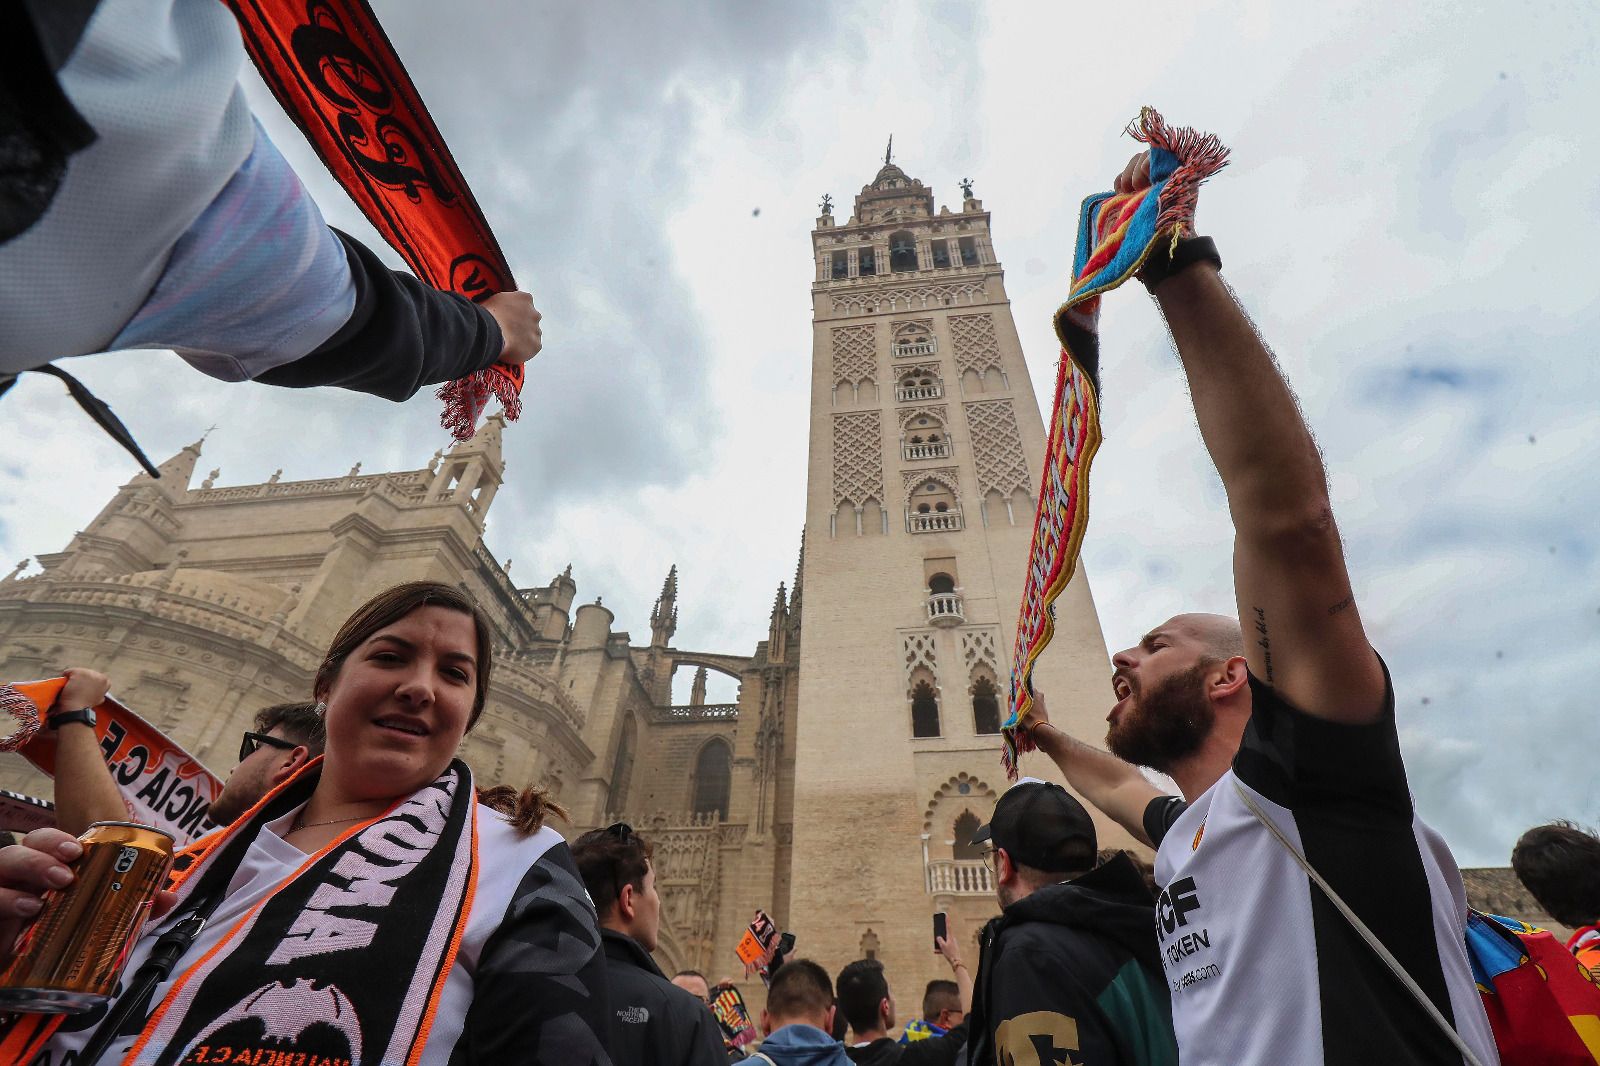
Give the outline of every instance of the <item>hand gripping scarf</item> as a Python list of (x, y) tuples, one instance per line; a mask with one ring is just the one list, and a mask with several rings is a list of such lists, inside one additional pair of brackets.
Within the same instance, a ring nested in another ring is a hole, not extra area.
[[(472, 905), (477, 875), (476, 803), (470, 770), (455, 759), (440, 777), (379, 816), (351, 828), (313, 855), (229, 929), (223, 941), (202, 957), (180, 959), (183, 971), (149, 1019), (126, 1063), (130, 1066), (169, 1066), (200, 1062), (293, 1063), (302, 1066), (415, 1066), (426, 1044), (446, 977), (453, 966)], [(245, 853), (265, 825), (310, 799), (320, 775), (320, 758), (272, 792), (239, 821), (180, 852), (172, 884), (180, 896), (172, 914), (179, 915), (225, 892)], [(23, 1015), (0, 1042), (0, 1062), (28, 1061), (60, 1024), (60, 1016)]]
[[(223, 0), (239, 20), (246, 49), (281, 106), (300, 128), (327, 167), (382, 236), (424, 282), (479, 302), (516, 286), (499, 245), (408, 74), (366, 0)], [(519, 418), (524, 367), (498, 363), (438, 389), (444, 408), (440, 421), (456, 440), (468, 440), (491, 395), (502, 403), (509, 421)]]
[(1055, 315), (1055, 328), (1062, 347), (1046, 450), (1046, 456), (1012, 659), (1008, 718), (1002, 728), (1002, 758), (1009, 779), (1016, 780), (1019, 753), (1035, 749), (1030, 735), (1022, 729), (1032, 709), (1031, 672), (1035, 661), (1054, 635), (1053, 603), (1073, 575), (1088, 519), (1088, 480), (1090, 464), (1100, 444), (1098, 322), (1100, 297), (1139, 273), (1148, 257), (1165, 242), (1170, 250), (1181, 238), (1192, 235), (1198, 185), (1226, 165), (1228, 153), (1215, 136), (1169, 127), (1156, 110), (1146, 107), (1125, 132), (1149, 146), (1151, 186), (1131, 194), (1108, 192), (1090, 195), (1081, 205), (1070, 293)]

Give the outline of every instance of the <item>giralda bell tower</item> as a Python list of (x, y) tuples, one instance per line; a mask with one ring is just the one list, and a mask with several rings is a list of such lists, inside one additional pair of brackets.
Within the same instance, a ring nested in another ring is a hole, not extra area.
[[(950, 975), (932, 951), (931, 915), (940, 909), (956, 915), (969, 963), (976, 965), (976, 926), (999, 910), (990, 876), (970, 838), (1005, 788), (998, 735), (1045, 443), (1044, 427), (991, 239), (990, 215), (965, 182), (960, 210), (936, 206), (933, 190), (909, 176), (887, 159), (841, 225), (826, 200), (812, 236), (815, 259), (812, 389), (797, 736), (790, 927), (799, 937), (798, 953), (834, 965), (871, 954), (884, 962), (906, 1012), (915, 1011), (925, 980)], [(1058, 722), (1099, 743), (1111, 702), (1110, 666), (1090, 591), (1081, 571), (1057, 603), (1057, 636), (1034, 672)], [(1121, 830), (1101, 822), (1101, 846), (1129, 845)], [(1057, 776), (1043, 755), (1030, 755), (1023, 773)], [(1028, 332), (1037, 344), (1053, 343), (1044, 322)]]

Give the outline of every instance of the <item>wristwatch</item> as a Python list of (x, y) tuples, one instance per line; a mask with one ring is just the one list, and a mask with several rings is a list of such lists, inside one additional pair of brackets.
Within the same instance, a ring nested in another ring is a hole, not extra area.
[(1178, 239), (1175, 246), (1162, 241), (1152, 251), (1139, 275), (1139, 279), (1152, 294), (1159, 283), (1189, 267), (1199, 262), (1210, 262), (1220, 271), (1223, 262), (1211, 237), (1191, 236)]
[(46, 720), (47, 727), (52, 730), (57, 730), (62, 724), (81, 723), (93, 728), (98, 723), (94, 708), (86, 708), (49, 714)]

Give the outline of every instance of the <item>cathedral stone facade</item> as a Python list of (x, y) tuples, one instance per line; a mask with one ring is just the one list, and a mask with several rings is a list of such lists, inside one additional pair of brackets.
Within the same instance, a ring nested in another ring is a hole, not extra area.
[[(649, 639), (636, 642), (598, 598), (582, 604), (570, 566), (543, 585), (519, 586), (482, 543), (483, 524), (505, 476), (498, 416), (469, 441), (413, 470), (222, 486), (215, 470), (194, 485), (202, 444), (191, 445), (162, 465), (160, 480), (136, 475), (63, 550), (37, 556), (42, 571), (0, 579), (0, 679), (30, 680), (83, 664), (109, 673), (114, 693), (222, 774), (230, 769), (239, 737), (262, 705), (306, 698), (319, 657), (340, 622), (374, 591), (405, 580), (432, 579), (460, 585), (488, 610), (499, 644), (487, 711), (461, 749), (482, 784), (543, 784), (574, 814), (568, 835), (623, 819), (653, 840), (664, 912), (660, 965), (737, 975), (734, 944), (758, 907), (799, 937), (799, 952), (834, 970), (858, 956), (881, 958), (909, 1012), (927, 980), (949, 973), (932, 951), (932, 913), (952, 912), (974, 963), (976, 928), (998, 910), (991, 877), (971, 839), (1006, 785), (997, 752), (1045, 435), (982, 204), (967, 191), (959, 210), (935, 207), (933, 191), (887, 162), (840, 225), (828, 209), (816, 220), (811, 438), (804, 549), (793, 587), (776, 589), (767, 633), (747, 655), (677, 648), (678, 573), (669, 573), (649, 619)], [(1057, 603), (1057, 638), (1035, 673), (1059, 720), (1086, 738), (1101, 735), (1110, 669), (1089, 589), (1081, 572)], [(14, 756), (0, 756), (0, 786), (48, 796), (51, 786)], [(705, 702), (705, 670), (737, 679), (736, 703)], [(689, 704), (672, 703), (672, 674), (680, 667), (698, 671)], [(1103, 845), (1129, 844), (1119, 829), (1101, 824)], [(759, 1008), (760, 983), (750, 981), (745, 994)]]
[[(786, 918), (793, 732), (794, 659), (799, 643), (798, 591), (776, 590), (768, 636), (748, 655), (696, 652), (672, 646), (678, 613), (677, 573), (669, 573), (651, 616), (649, 641), (635, 644), (600, 600), (580, 604), (570, 566), (543, 586), (518, 587), (481, 541), (484, 522), (504, 475), (501, 419), (495, 415), (474, 438), (419, 469), (295, 481), (219, 486), (217, 470), (193, 486), (202, 444), (193, 444), (160, 466), (161, 478), (134, 476), (63, 551), (38, 556), (43, 572), (0, 580), (0, 678), (25, 681), (84, 664), (110, 674), (114, 693), (222, 775), (230, 769), (240, 737), (262, 705), (309, 698), (316, 665), (339, 624), (374, 591), (405, 580), (432, 579), (458, 585), (485, 607), (496, 633), (497, 655), (486, 712), (460, 750), (482, 785), (540, 783), (574, 814), (569, 834), (626, 819), (653, 840), (664, 918), (659, 960), (664, 967), (727, 971), (739, 934), (757, 906)], [(49, 797), (52, 785), (15, 755), (0, 756), (0, 787)], [(706, 704), (704, 670), (726, 673), (740, 681), (737, 703)], [(680, 665), (698, 670), (690, 704), (672, 705), (672, 674)]]

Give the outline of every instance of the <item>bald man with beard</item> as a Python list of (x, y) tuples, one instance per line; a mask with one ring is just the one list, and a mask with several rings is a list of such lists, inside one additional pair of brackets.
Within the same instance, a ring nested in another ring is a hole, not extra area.
[[(1394, 695), (1387, 667), (1368, 642), (1347, 571), (1318, 449), (1272, 356), (1220, 275), (1220, 261), (1209, 238), (1189, 237), (1157, 255), (1144, 274), (1175, 340), (1205, 445), (1223, 482), (1234, 527), (1235, 614), (1180, 614), (1150, 629), (1137, 645), (1115, 655), (1106, 753), (1051, 726), (1042, 698), (1024, 727), (1077, 791), (1136, 837), (1158, 847), (1156, 928), (1182, 1061), (1250, 1066), (1345, 1066), (1471, 1062), (1301, 868), (1298, 851), (1398, 960), (1479, 1063), (1499, 1061), (1462, 943), (1466, 909), (1461, 875), (1443, 840), (1415, 815), (1397, 736)], [(1148, 186), (1148, 155), (1140, 154), (1115, 181), (1120, 193)], [(1169, 775), (1182, 797), (1164, 795), (1140, 772), (1141, 765)]]

